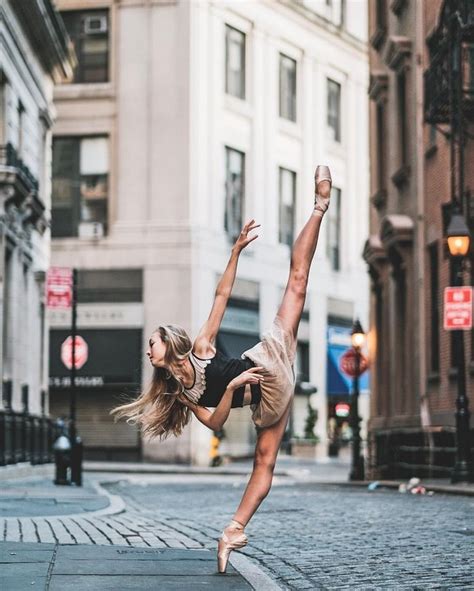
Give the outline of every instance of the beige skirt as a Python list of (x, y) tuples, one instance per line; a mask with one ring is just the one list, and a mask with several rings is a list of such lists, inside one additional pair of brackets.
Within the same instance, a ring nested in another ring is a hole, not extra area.
[(259, 403), (251, 405), (253, 422), (258, 429), (269, 427), (275, 424), (283, 415), (292, 399), (295, 386), (295, 378), (293, 367), (296, 350), (296, 341), (292, 333), (284, 328), (277, 315), (269, 332), (264, 334), (261, 342), (243, 353), (241, 357), (248, 357), (255, 365), (264, 367), (264, 381), (260, 383), (261, 399)]

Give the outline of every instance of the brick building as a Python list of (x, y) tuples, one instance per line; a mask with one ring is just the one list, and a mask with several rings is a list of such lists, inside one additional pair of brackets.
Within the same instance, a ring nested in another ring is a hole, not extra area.
[[(371, 279), (371, 330), (369, 339), (373, 364), (371, 411), (369, 426), (369, 459), (373, 476), (448, 475), (454, 464), (455, 444), (455, 422), (457, 373), (452, 334), (443, 329), (443, 289), (451, 283), (452, 268), (444, 238), (451, 198), (451, 166), (449, 125), (425, 123), (426, 102), (424, 75), (439, 48), (440, 18), (453, 3), (462, 11), (468, 22), (473, 22), (472, 1), (456, 2), (433, 0), (429, 2), (374, 0), (369, 4), (370, 70), (370, 122), (371, 188), (370, 235), (363, 250)], [(473, 200), (468, 193), (474, 189), (474, 143), (472, 139), (473, 62), (472, 33), (467, 27), (464, 48), (464, 64), (466, 113), (465, 122), (466, 140), (465, 149), (464, 210), (472, 231)], [(474, 351), (472, 331), (464, 333), (467, 382), (471, 413), (474, 406)], [(473, 284), (472, 255), (470, 264), (465, 260), (464, 284)]]

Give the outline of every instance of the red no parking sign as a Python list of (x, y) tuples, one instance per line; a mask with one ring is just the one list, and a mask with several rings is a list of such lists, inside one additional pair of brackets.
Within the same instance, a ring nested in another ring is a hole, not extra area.
[(472, 293), (472, 287), (468, 286), (462, 287), (446, 287), (444, 293), (444, 330), (470, 330), (472, 327), (472, 306), (473, 302)]

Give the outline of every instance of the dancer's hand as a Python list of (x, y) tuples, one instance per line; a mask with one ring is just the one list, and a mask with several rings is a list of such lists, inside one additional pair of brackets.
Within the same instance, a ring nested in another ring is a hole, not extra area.
[(261, 226), (260, 224), (256, 224), (254, 218), (245, 224), (235, 243), (234, 247), (239, 253), (254, 240), (258, 237), (258, 233), (249, 237), (249, 232)]
[(227, 388), (231, 390), (235, 390), (246, 384), (255, 384), (259, 383), (264, 380), (264, 378), (261, 372), (262, 372), (264, 368), (260, 366), (255, 366), (241, 373), (228, 384)]

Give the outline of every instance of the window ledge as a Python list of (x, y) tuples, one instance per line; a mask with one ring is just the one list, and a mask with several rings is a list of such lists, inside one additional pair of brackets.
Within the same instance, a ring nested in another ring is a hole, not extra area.
[(229, 94), (224, 94), (224, 104), (226, 109), (237, 114), (245, 117), (249, 119), (253, 119), (253, 109), (251, 105), (244, 99), (239, 98)]
[(448, 377), (449, 381), (453, 381), (457, 380), (458, 375), (458, 371), (457, 367), (450, 367), (448, 373)]
[(407, 183), (411, 173), (411, 169), (409, 165), (402, 165), (391, 177), (393, 184), (399, 188), (403, 187)]
[(428, 159), (432, 157), (438, 151), (438, 147), (436, 144), (432, 144), (426, 149), (425, 154), (425, 158)]
[(302, 131), (297, 122), (293, 122), (284, 118), (280, 117), (278, 127), (278, 131), (293, 138), (300, 140), (302, 139)]
[(115, 89), (111, 82), (106, 83), (70, 84), (57, 85), (54, 89), (54, 100), (71, 100), (88, 98), (92, 99), (105, 98), (115, 98)]
[(432, 371), (428, 374), (427, 378), (427, 382), (432, 385), (435, 384), (439, 384), (440, 380), (440, 375), (438, 371)]

